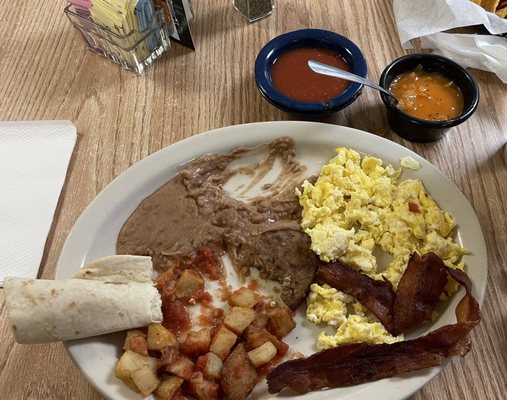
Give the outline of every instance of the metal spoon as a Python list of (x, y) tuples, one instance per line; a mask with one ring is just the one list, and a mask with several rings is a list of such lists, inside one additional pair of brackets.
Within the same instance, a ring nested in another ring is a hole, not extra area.
[(325, 75), (333, 77), (340, 78), (350, 81), (363, 84), (373, 88), (384, 93), (392, 98), (395, 102), (395, 104), (398, 103), (398, 99), (389, 91), (376, 84), (369, 80), (354, 74), (335, 67), (312, 60), (308, 60), (308, 65), (314, 72)]

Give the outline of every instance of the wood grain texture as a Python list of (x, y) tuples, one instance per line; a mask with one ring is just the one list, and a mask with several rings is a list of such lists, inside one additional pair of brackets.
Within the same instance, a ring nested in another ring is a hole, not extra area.
[[(247, 122), (294, 119), (270, 106), (256, 90), (252, 72), (256, 54), (267, 41), (285, 31), (308, 27), (328, 29), (347, 35), (362, 49), (368, 61), (370, 77), (375, 81), (389, 61), (404, 54), (397, 37), (391, 3), (387, 0), (370, 1), (366, 0), (275, 0), (277, 9), (271, 17), (248, 25), (233, 8), (230, 0), (193, 0), (196, 17), (192, 27), (198, 51), (192, 52), (176, 44), (140, 78), (86, 49), (80, 36), (63, 14), (64, 2), (14, 1), (0, 0), (0, 120), (70, 119), (76, 125), (79, 136), (65, 185), (47, 242), (39, 276), (52, 279), (61, 248), (71, 228), (84, 209), (109, 182), (137, 161), (174, 142), (207, 130)], [(465, 358), (452, 360), (440, 374), (413, 396), (413, 400), (470, 399), (502, 399), (507, 391), (507, 168), (500, 153), (507, 140), (507, 87), (492, 74), (473, 69), (481, 90), (482, 99), (476, 115), (442, 140), (431, 144), (416, 144), (405, 141), (389, 131), (379, 96), (367, 88), (353, 105), (337, 115), (324, 119), (330, 123), (344, 125), (376, 133), (413, 150), (434, 164), (459, 187), (476, 211), (486, 239), (489, 263), (487, 292), (483, 307), (483, 322), (472, 332), (473, 348)], [(91, 386), (69, 358), (62, 344), (23, 346), (14, 342), (7, 319), (3, 294), (0, 289), (0, 398), (7, 400), (104, 399)]]

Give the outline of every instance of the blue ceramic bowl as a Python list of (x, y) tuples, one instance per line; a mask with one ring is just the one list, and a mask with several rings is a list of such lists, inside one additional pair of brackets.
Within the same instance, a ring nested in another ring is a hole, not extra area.
[(349, 105), (358, 97), (362, 90), (362, 84), (351, 83), (345, 91), (333, 99), (323, 102), (305, 102), (294, 100), (280, 93), (273, 85), (271, 77), (271, 67), (280, 56), (285, 52), (299, 48), (323, 48), (331, 50), (339, 54), (350, 66), (353, 73), (363, 77), (367, 76), (367, 64), (361, 51), (354, 43), (345, 37), (333, 32), (317, 29), (303, 29), (283, 34), (273, 39), (263, 47), (256, 58), (255, 67), (255, 80), (260, 93), (274, 106), (286, 112), (306, 116), (317, 117), (333, 113), (340, 110)]
[(419, 66), (428, 71), (439, 73), (451, 80), (458, 86), (463, 94), (464, 109), (460, 115), (453, 119), (442, 121), (434, 121), (419, 119), (404, 112), (397, 108), (390, 97), (382, 93), (380, 95), (386, 107), (388, 123), (392, 130), (402, 137), (410, 141), (424, 143), (436, 141), (444, 137), (451, 128), (462, 123), (472, 116), (476, 110), (480, 99), (479, 89), (473, 77), (468, 71), (452, 60), (435, 54), (410, 54), (397, 59), (387, 66), (380, 78), (380, 85), (388, 90), (395, 78), (404, 72), (412, 71)]

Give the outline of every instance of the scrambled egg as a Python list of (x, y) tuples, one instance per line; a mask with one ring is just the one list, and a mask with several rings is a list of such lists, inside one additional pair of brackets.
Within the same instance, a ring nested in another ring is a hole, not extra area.
[(400, 163), (401, 167), (414, 170), (418, 170), (420, 167), (419, 162), (411, 157), (409, 156), (405, 157), (403, 157), (400, 159)]
[[(384, 166), (380, 159), (369, 156), (361, 157), (357, 151), (345, 148), (337, 148), (335, 157), (323, 167), (315, 185), (305, 180), (302, 191), (296, 190), (303, 209), (301, 227), (311, 238), (313, 251), (324, 261), (339, 259), (346, 264), (376, 279), (388, 278), (395, 289), (407, 265), (409, 257), (413, 252), (425, 253), (431, 251), (440, 256), (448, 267), (463, 269), (464, 265), (460, 258), (469, 251), (454, 243), (452, 236), (455, 226), (453, 218), (446, 212), (440, 209), (428, 193), (420, 180), (409, 179), (399, 182), (402, 169), (395, 169), (390, 165)], [(374, 343), (390, 343), (403, 340), (403, 336), (393, 337), (355, 300), (331, 287), (314, 284), (307, 299), (307, 319), (315, 323), (337, 326), (336, 335), (331, 336), (321, 333), (318, 339), (318, 348), (323, 349), (341, 344), (366, 341)], [(404, 157), (401, 161), (402, 167), (417, 170), (420, 164), (411, 157)], [(380, 250), (389, 254), (393, 260), (387, 265), (377, 265), (377, 256)], [(445, 291), (450, 294), (457, 290), (457, 285), (451, 280)]]

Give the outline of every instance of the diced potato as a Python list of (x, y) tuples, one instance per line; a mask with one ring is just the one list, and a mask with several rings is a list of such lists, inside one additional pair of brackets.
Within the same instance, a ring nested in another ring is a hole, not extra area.
[(251, 324), (245, 331), (244, 336), (247, 341), (248, 347), (250, 349), (254, 349), (262, 345), (267, 342), (271, 342), (277, 349), (279, 355), (285, 354), (288, 350), (288, 345), (269, 332), (265, 329), (261, 329)]
[(195, 373), (190, 382), (190, 390), (195, 397), (199, 400), (218, 400), (218, 391), (219, 387), (218, 383), (204, 379), (202, 373)]
[(219, 380), (221, 377), (223, 362), (218, 356), (211, 352), (210, 352), (203, 356), (205, 360), (203, 367), (203, 371), (204, 377), (210, 379)]
[(201, 274), (197, 271), (189, 269), (185, 269), (182, 273), (176, 285), (176, 297), (179, 298), (184, 297), (188, 297), (195, 293), (198, 290), (204, 288), (204, 280)]
[(145, 365), (131, 374), (131, 379), (138, 389), (141, 395), (144, 397), (148, 396), (151, 393), (156, 390), (160, 382), (156, 374), (151, 370), (149, 366)]
[(140, 369), (145, 366), (147, 366), (154, 372), (156, 372), (158, 365), (158, 361), (156, 358), (143, 356), (131, 350), (127, 350), (121, 357), (116, 366), (114, 372), (117, 377), (123, 380), (129, 380), (134, 372)]
[(166, 347), (161, 350), (161, 353), (159, 361), (159, 369), (161, 369), (165, 370), (166, 367), (172, 364), (180, 357), (180, 353), (178, 349), (174, 347)]
[(269, 321), (269, 320), (268, 316), (262, 313), (258, 312), (257, 313), (255, 320), (252, 323), (252, 325), (256, 326), (259, 328), (265, 328), (267, 325)]
[(268, 315), (269, 321), (268, 328), (276, 337), (281, 338), (285, 337), (296, 325), (292, 315), (292, 311), (290, 309), (283, 307), (277, 307), (269, 311)]
[(230, 305), (233, 306), (252, 308), (259, 300), (259, 296), (252, 290), (245, 287), (241, 287), (241, 288), (237, 290), (232, 293), (228, 300)]
[(255, 385), (258, 380), (257, 372), (248, 357), (243, 344), (240, 342), (224, 362), (222, 377), (220, 383), (223, 390), (229, 400), (244, 400)]
[(147, 341), (147, 348), (150, 350), (161, 350), (166, 347), (176, 347), (180, 344), (177, 339), (173, 333), (160, 324), (152, 324), (148, 326)]
[(181, 378), (176, 376), (170, 376), (163, 379), (158, 387), (155, 392), (155, 394), (158, 400), (172, 400), (174, 396), (183, 383), (185, 381)]
[(215, 354), (223, 360), (225, 359), (236, 342), (237, 338), (236, 334), (228, 329), (223, 325), (221, 325), (212, 340), (209, 350)]
[(232, 307), (231, 311), (226, 315), (223, 324), (234, 332), (240, 336), (245, 329), (256, 317), (256, 313), (253, 309), (242, 307)]
[(277, 353), (277, 348), (269, 341), (258, 347), (252, 350), (247, 353), (249, 358), (252, 363), (256, 368), (270, 361), (275, 357)]
[(184, 343), (182, 344), (181, 349), (184, 353), (194, 356), (208, 352), (211, 340), (211, 331), (209, 328), (205, 328), (197, 332), (191, 331), (189, 332)]
[(185, 380), (190, 380), (191, 377), (194, 370), (194, 365), (192, 361), (188, 358), (184, 356), (180, 356), (175, 362), (170, 365), (166, 367), (166, 372), (167, 371), (184, 379)]
[(146, 335), (145, 333), (137, 329), (132, 329), (127, 331), (127, 333), (123, 348), (123, 350), (130, 350), (142, 355), (148, 356), (148, 351)]

